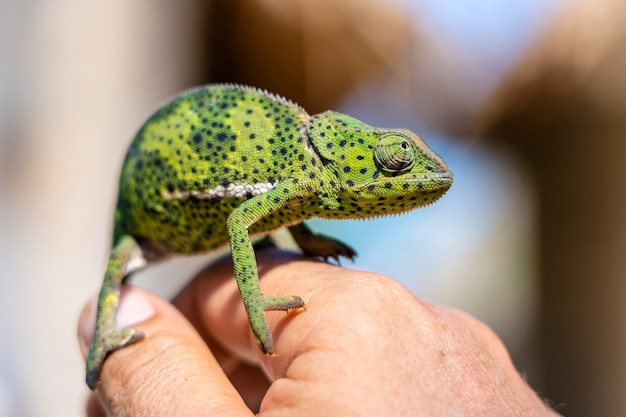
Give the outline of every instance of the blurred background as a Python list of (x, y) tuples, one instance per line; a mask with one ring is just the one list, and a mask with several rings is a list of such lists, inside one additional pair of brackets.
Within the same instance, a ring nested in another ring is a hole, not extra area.
[[(118, 173), (126, 148), (135, 132), (158, 105), (181, 89), (208, 82), (238, 82), (262, 87), (298, 102), (313, 114), (332, 107), (375, 125), (411, 128), (420, 133), (455, 173), (455, 184), (441, 202), (406, 216), (355, 222), (312, 221), (312, 226), (356, 246), (360, 255), (353, 267), (383, 272), (399, 280), (420, 297), (466, 310), (490, 325), (506, 343), (519, 370), (547, 402), (565, 416), (626, 416), (626, 213), (626, 3), (618, 0), (258, 0), (77, 2), (66, 0), (0, 0), (0, 416), (82, 415), (87, 391), (75, 335), (76, 318), (85, 300), (98, 290), (108, 253)], [(207, 259), (195, 258), (168, 263), (141, 274), (137, 283), (171, 296)]]

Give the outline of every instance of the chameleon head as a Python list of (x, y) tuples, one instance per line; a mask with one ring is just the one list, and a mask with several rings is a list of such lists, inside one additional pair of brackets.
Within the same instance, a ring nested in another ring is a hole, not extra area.
[(387, 129), (370, 126), (348, 116), (332, 112), (326, 112), (312, 117), (309, 127), (309, 137), (313, 146), (322, 159), (328, 171), (339, 180), (335, 195), (344, 205), (351, 206), (356, 213), (356, 217), (395, 214), (407, 211), (433, 203), (443, 195), (451, 186), (453, 177), (443, 160), (430, 149), (417, 134), (405, 129)]

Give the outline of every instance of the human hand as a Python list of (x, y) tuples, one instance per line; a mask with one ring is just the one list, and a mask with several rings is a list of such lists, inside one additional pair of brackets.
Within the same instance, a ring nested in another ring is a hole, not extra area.
[[(523, 380), (513, 366), (503, 345), (490, 329), (467, 314), (416, 299), (408, 290), (394, 280), (377, 274), (340, 268), (273, 249), (258, 251), (258, 264), (265, 294), (300, 295), (306, 301), (306, 312), (266, 312), (275, 340), (276, 357), (264, 356), (250, 330), (228, 257), (204, 269), (171, 303), (143, 290), (129, 287), (124, 288), (118, 319), (120, 326), (131, 326), (145, 333), (146, 339), (110, 354), (104, 362), (96, 392), (90, 398), (87, 409), (88, 417), (109, 415), (194, 416), (198, 415), (251, 416), (256, 412), (268, 416), (322, 416), (345, 415), (392, 416), (425, 415), (444, 416), (555, 416)], [(85, 357), (92, 336), (95, 311), (95, 300), (84, 308), (79, 320), (79, 344)]]

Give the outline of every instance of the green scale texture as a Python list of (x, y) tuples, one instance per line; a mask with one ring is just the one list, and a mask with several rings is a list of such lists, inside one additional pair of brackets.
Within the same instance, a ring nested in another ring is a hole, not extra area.
[(265, 310), (286, 310), (305, 306), (300, 297), (264, 296), (259, 289), (256, 263), (250, 236), (265, 234), (286, 225), (305, 254), (326, 258), (353, 258), (356, 254), (352, 248), (332, 238), (311, 232), (301, 221), (311, 218), (364, 218), (401, 213), (430, 204), (442, 196), (452, 184), (452, 176), (445, 164), (416, 134), (407, 130), (375, 128), (346, 115), (329, 111), (311, 117), (301, 108), (288, 100), (254, 88), (235, 85), (208, 85), (184, 92), (158, 110), (142, 127), (132, 142), (123, 165), (115, 217), (114, 244), (99, 298), (96, 331), (87, 362), (87, 383), (93, 389), (106, 354), (141, 339), (143, 335), (132, 329), (118, 329), (115, 322), (120, 285), (129, 274), (148, 263), (170, 255), (203, 253), (230, 243), (236, 279), (250, 320), (251, 327), (263, 353), (273, 354), (272, 338), (264, 317)]

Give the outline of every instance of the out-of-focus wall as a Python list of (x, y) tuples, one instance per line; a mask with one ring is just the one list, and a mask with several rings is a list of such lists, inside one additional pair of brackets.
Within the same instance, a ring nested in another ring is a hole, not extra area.
[(542, 318), (538, 341), (543, 357), (544, 382), (541, 387), (563, 414), (569, 416), (626, 416), (626, 398), (623, 393), (626, 382), (626, 247), (626, 20), (626, 4), (619, 0), (578, 0), (574, 1), (503, 84), (486, 109), (480, 123), (487, 134), (510, 144), (527, 164), (537, 186), (539, 207), (539, 238)]
[(200, 81), (196, 52), (206, 50), (196, 33), (205, 23), (202, 2), (162, 2), (157, 5), (150, 1), (77, 2), (64, 0), (0, 1), (0, 245), (0, 376), (10, 393), (6, 401), (17, 405), (8, 415), (43, 416), (49, 415), (70, 416), (82, 414), (84, 368), (75, 340), (75, 327), (78, 313), (87, 296), (97, 290), (106, 259), (118, 171), (127, 145), (135, 130), (160, 102), (180, 89)]

